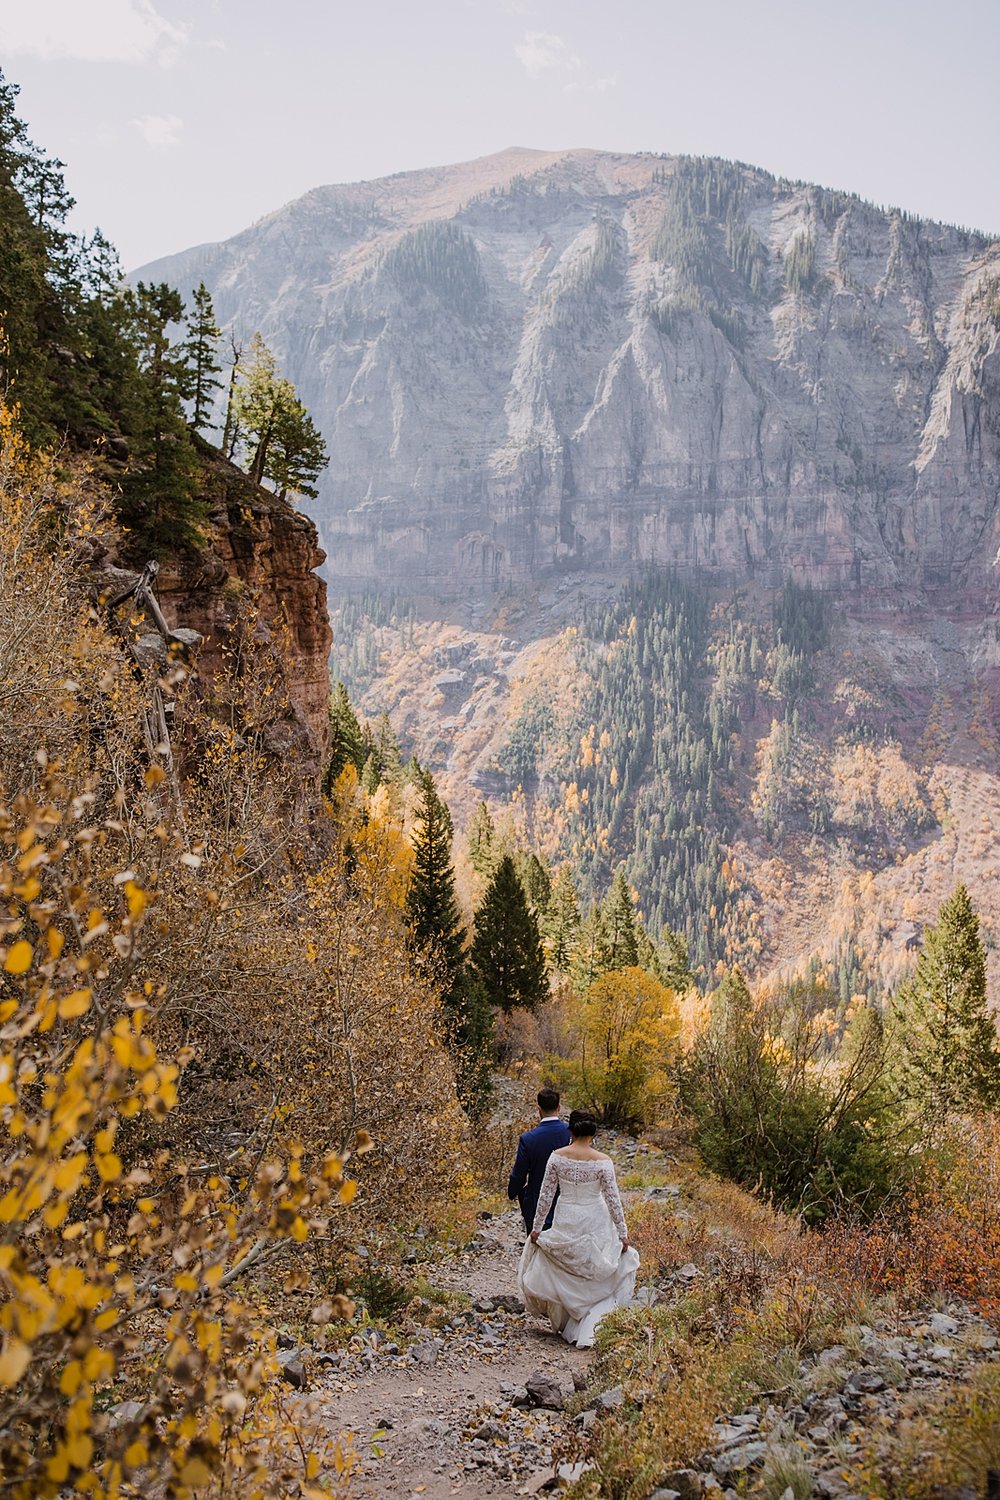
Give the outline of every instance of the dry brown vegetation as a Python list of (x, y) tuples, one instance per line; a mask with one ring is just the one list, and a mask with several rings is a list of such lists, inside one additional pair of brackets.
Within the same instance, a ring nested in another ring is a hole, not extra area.
[[(29, 452), (4, 412), (0, 469), (0, 1119), (5, 1141), (0, 1187), (0, 1461), (9, 1493), (25, 1499), (60, 1493), (279, 1496), (326, 1494), (349, 1475), (351, 1457), (328, 1435), (312, 1434), (282, 1410), (270, 1336), (254, 1286), (261, 1271), (322, 1324), (351, 1310), (324, 1275), (346, 1241), (395, 1233), (400, 1223), (451, 1213), (462, 1188), (464, 1126), (432, 990), (407, 971), (400, 896), (406, 855), (393, 822), (369, 817), (363, 831), (317, 810), (304, 822), (295, 768), (276, 760), (269, 728), (282, 709), (270, 646), (256, 646), (251, 600), (234, 630), (208, 713), (181, 658), (140, 671), (89, 590), (90, 539), (105, 524), (76, 477), (61, 480), (50, 462)], [(174, 704), (172, 747), (150, 732), (148, 712), (156, 688)], [(352, 866), (344, 864), (343, 839), (354, 833)]]
[[(625, 1402), (598, 1422), (589, 1455), (597, 1468), (571, 1491), (575, 1500), (643, 1500), (675, 1470), (696, 1465), (713, 1440), (712, 1423), (757, 1402), (759, 1407), (824, 1389), (823, 1378), (832, 1372), (816, 1355), (835, 1346), (838, 1360), (858, 1355), (873, 1326), (897, 1332), (916, 1309), (945, 1305), (957, 1293), (995, 1319), (995, 1259), (999, 1245), (991, 1194), (998, 1163), (995, 1125), (980, 1128), (956, 1150), (956, 1173), (916, 1202), (907, 1228), (892, 1235), (849, 1229), (805, 1234), (793, 1219), (774, 1213), (737, 1187), (706, 1178), (695, 1159), (673, 1158), (668, 1176), (681, 1190), (676, 1206), (643, 1202), (630, 1212), (630, 1228), (643, 1259), (643, 1280), (661, 1291), (651, 1306), (624, 1310), (602, 1325), (590, 1393), (621, 1384)], [(895, 1500), (941, 1500), (962, 1483), (983, 1494), (987, 1469), (1000, 1463), (1000, 1402), (996, 1364), (987, 1362), (962, 1379), (948, 1378), (922, 1396), (917, 1390), (900, 1402), (905, 1415), (896, 1423), (860, 1420), (838, 1476), (852, 1492)], [(794, 1442), (783, 1444), (779, 1430), (762, 1472), (743, 1478), (747, 1493), (778, 1497), (791, 1482), (797, 1495), (814, 1494), (811, 1472)], [(663, 1292), (661, 1276), (688, 1262), (695, 1270), (685, 1282)]]

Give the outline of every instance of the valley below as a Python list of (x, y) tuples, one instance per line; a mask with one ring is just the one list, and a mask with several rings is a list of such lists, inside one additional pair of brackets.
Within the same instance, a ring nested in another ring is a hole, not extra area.
[[(1000, 806), (1000, 612), (982, 595), (959, 613), (940, 602), (898, 611), (847, 599), (827, 599), (810, 689), (791, 706), (775, 685), (767, 649), (773, 633), (774, 591), (746, 588), (707, 594), (712, 620), (694, 678), (703, 709), (719, 686), (719, 643), (732, 637), (734, 616), (763, 643), (758, 678), (724, 686), (733, 703), (728, 734), (734, 748), (715, 815), (726, 830), (724, 857), (739, 886), (737, 913), (721, 938), (718, 956), (743, 963), (758, 978), (793, 974), (817, 958), (834, 971), (845, 963), (891, 988), (910, 967), (924, 927), (959, 881), (975, 891), (987, 938), (991, 978), (1000, 978)], [(618, 859), (624, 859), (646, 920), (658, 892), (630, 819), (619, 814), (618, 842), (601, 838), (578, 795), (599, 768), (582, 742), (591, 731), (597, 665), (581, 621), (619, 598), (616, 580), (591, 576), (480, 604), (438, 620), (420, 619), (397, 598), (366, 615), (359, 604), (334, 609), (334, 667), (371, 717), (386, 712), (406, 748), (433, 770), (461, 828), (482, 800), (546, 858), (579, 857), (589, 838), (597, 842), (589, 868), (598, 893)], [(651, 754), (618, 797), (635, 799), (638, 781), (653, 776)], [(693, 888), (672, 911), (679, 926), (698, 899)], [(652, 736), (671, 733), (671, 715), (653, 711)], [(533, 724), (536, 737), (525, 759), (512, 754)], [(660, 783), (657, 793), (683, 800), (687, 786)], [(612, 726), (598, 720), (596, 740)]]

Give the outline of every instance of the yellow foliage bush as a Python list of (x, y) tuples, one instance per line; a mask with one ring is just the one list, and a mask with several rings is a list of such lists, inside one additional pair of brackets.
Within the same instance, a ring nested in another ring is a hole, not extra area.
[[(0, 412), (0, 1127), (0, 1469), (13, 1496), (157, 1494), (235, 1497), (321, 1495), (350, 1475), (351, 1458), (333, 1438), (313, 1441), (281, 1408), (267, 1329), (253, 1302), (254, 1274), (274, 1261), (332, 1317), (350, 1310), (320, 1281), (311, 1249), (390, 1231), (405, 1216), (432, 1218), (462, 1181), (464, 1120), (440, 1036), (437, 993), (410, 974), (402, 932), (409, 850), (392, 808), (342, 824), (303, 799), (303, 780), (283, 742), (280, 642), (259, 640), (252, 597), (244, 598), (208, 703), (200, 701), (183, 662), (140, 670), (94, 600), (88, 567), (115, 541), (78, 480), (57, 482), (52, 466), (23, 447), (9, 413)], [(151, 735), (148, 711), (159, 671), (160, 691), (174, 699), (173, 753)], [(342, 1166), (356, 1144), (356, 1173), (346, 1182)]]
[(607, 1125), (630, 1129), (661, 1117), (674, 1092), (668, 1072), (677, 1055), (681, 1024), (680, 1011), (674, 992), (641, 967), (635, 966), (604, 973), (593, 982), (568, 1018), (570, 1057), (550, 1057), (546, 1064), (576, 1106), (590, 1109)]
[[(302, 1170), (300, 1146), (263, 1165), (246, 1185), (190, 1165), (167, 1147), (157, 1124), (177, 1109), (185, 1056), (162, 1057), (149, 1034), (163, 992), (142, 976), (145, 942), (156, 945), (151, 896), (129, 869), (118, 869), (106, 885), (100, 866), (113, 867), (118, 830), (85, 826), (86, 801), (49, 776), (44, 801), (25, 795), (0, 812), (0, 1124), (5, 1145), (0, 1170), (0, 1463), (9, 1492), (26, 1500), (73, 1491), (100, 1497), (131, 1493), (134, 1483), (163, 1482), (177, 1498), (203, 1493), (294, 1494), (318, 1471), (320, 1460), (284, 1447), (268, 1384), (275, 1372), (263, 1329), (228, 1288), (266, 1247), (322, 1229), (331, 1202), (351, 1196), (340, 1158), (332, 1154), (314, 1175)], [(108, 1417), (109, 1398), (133, 1403), (119, 1422)]]

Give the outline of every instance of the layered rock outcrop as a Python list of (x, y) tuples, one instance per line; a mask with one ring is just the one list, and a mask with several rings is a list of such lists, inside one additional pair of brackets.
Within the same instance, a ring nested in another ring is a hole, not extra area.
[(203, 485), (211, 510), (205, 545), (197, 558), (180, 555), (160, 562), (156, 593), (169, 624), (197, 631), (203, 639), (197, 655), (197, 669), (204, 691), (212, 692), (233, 646), (232, 629), (244, 601), (253, 603), (248, 623), (259, 643), (273, 643), (278, 672), (278, 707), (270, 733), (272, 754), (292, 754), (305, 779), (315, 781), (321, 772), (328, 740), (329, 658), (331, 633), (324, 580), (314, 571), (324, 560), (314, 523), (285, 501), (255, 485), (222, 458), (205, 457), (202, 467)]
[(874, 591), (993, 588), (1000, 528), (1000, 242), (729, 163), (646, 155), (510, 151), (476, 162), (310, 193), (229, 241), (162, 260), (140, 273), (188, 289), (204, 278), (222, 320), (247, 334), (259, 327), (318, 421), (333, 456), (313, 509), (336, 588), (395, 585), (414, 595), (467, 596), (515, 585), (556, 570), (624, 571), (651, 563), (698, 570), (724, 581), (775, 581), (789, 572), (825, 587)]

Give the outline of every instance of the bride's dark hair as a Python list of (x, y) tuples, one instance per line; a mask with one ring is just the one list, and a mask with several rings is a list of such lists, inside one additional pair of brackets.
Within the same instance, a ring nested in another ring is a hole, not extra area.
[(596, 1136), (597, 1131), (597, 1123), (593, 1115), (588, 1112), (575, 1110), (570, 1113), (568, 1124), (571, 1135), (575, 1138)]

